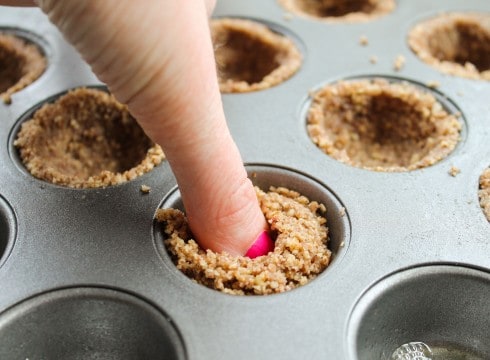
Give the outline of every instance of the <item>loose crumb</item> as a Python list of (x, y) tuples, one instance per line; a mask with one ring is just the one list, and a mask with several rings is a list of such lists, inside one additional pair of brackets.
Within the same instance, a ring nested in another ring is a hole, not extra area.
[(2, 99), (2, 100), (5, 105), (10, 105), (12, 103), (12, 99), (10, 94), (4, 94), (0, 95), (0, 96)]
[(345, 245), (345, 241), (343, 241), (340, 243), (340, 247), (344, 247)]
[(371, 64), (377, 64), (378, 60), (378, 57), (374, 55), (370, 56), (369, 60)]
[(150, 193), (151, 189), (152, 188), (146, 185), (141, 185), (140, 191), (144, 194), (146, 194)]
[(395, 71), (401, 71), (405, 65), (406, 60), (404, 56), (402, 55), (398, 55), (395, 59), (393, 67)]
[(361, 35), (361, 36), (359, 40), (359, 44), (362, 46), (367, 46), (369, 42), (368, 37), (365, 35)]
[(293, 14), (292, 14), (288, 12), (287, 12), (283, 14), (283, 19), (287, 21), (291, 21), (293, 18)]
[(452, 177), (456, 177), (461, 171), (460, 169), (454, 166), (451, 166), (451, 167), (448, 172)]
[(346, 215), (346, 211), (344, 207), (341, 207), (339, 211), (339, 216), (344, 217)]
[(270, 226), (271, 231), (275, 234), (275, 246), (272, 253), (252, 259), (242, 256), (232, 256), (226, 253), (219, 254), (208, 250), (203, 250), (192, 237), (185, 215), (180, 210), (170, 209), (161, 209), (157, 211), (156, 220), (162, 223), (166, 238), (164, 242), (178, 269), (198, 283), (223, 292), (236, 295), (263, 295), (284, 292), (308, 283), (326, 268), (330, 264), (331, 252), (327, 247), (328, 241), (328, 230), (324, 216), (325, 206), (315, 201), (311, 201), (297, 192), (281, 187), (271, 187), (267, 193), (256, 187), (256, 192), (262, 211)]
[(436, 89), (440, 87), (440, 83), (436, 81), (430, 81), (426, 83), (429, 88)]

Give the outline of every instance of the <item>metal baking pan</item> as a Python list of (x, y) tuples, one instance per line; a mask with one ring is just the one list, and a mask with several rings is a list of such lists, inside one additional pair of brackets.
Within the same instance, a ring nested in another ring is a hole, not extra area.
[[(398, 0), (394, 12), (366, 23), (324, 22), (290, 15), (275, 1), (252, 0), (247, 1), (230, 0), (219, 2), (214, 16), (242, 17), (259, 21), (295, 40), (303, 55), (301, 70), (285, 82), (267, 90), (222, 96), (229, 125), (249, 171), (260, 186), (283, 185), (326, 203), (334, 259), (331, 265), (309, 284), (279, 295), (246, 297), (226, 295), (194, 283), (176, 269), (162, 245), (153, 220), (156, 210), (163, 204), (180, 205), (175, 179), (167, 162), (133, 181), (103, 189), (71, 189), (40, 181), (25, 170), (12, 143), (22, 116), (52, 97), (75, 87), (101, 85), (87, 66), (38, 9), (0, 8), (0, 29), (8, 29), (37, 43), (47, 55), (48, 68), (36, 82), (12, 96), (12, 105), (0, 104), (0, 359), (54, 360), (58, 359), (389, 359), (398, 346), (416, 340), (432, 345), (451, 344), (476, 351), (482, 359), (490, 357), (490, 225), (478, 204), (478, 177), (490, 163), (490, 83), (444, 75), (420, 61), (407, 45), (407, 34), (417, 22), (445, 11), (490, 12), (490, 4), (485, 0), (457, 1)], [(379, 76), (421, 85), (433, 80), (441, 84), (436, 90), (428, 88), (462, 113), (462, 141), (447, 158), (430, 167), (403, 173), (375, 172), (348, 166), (322, 153), (307, 136), (305, 115), (309, 102), (308, 91), (342, 79)], [(399, 54), (407, 58), (403, 70), (396, 72), (392, 63)], [(453, 165), (462, 171), (454, 178), (447, 173)], [(362, 34), (370, 40), (368, 46), (358, 45)], [(143, 196), (140, 185), (151, 186), (151, 192)], [(373, 54), (379, 59), (375, 65), (369, 62)]]

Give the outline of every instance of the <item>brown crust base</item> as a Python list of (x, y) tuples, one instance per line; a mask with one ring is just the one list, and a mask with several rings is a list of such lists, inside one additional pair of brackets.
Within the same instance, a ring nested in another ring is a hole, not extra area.
[(408, 43), (421, 60), (444, 73), (471, 79), (482, 80), (490, 80), (490, 14), (453, 13), (441, 15), (423, 22), (414, 27), (408, 37)]
[(479, 194), (480, 202), (481, 207), (488, 221), (490, 222), (490, 168), (487, 168), (480, 177), (479, 181), (480, 185), (480, 189), (478, 193)]
[(47, 65), (46, 59), (40, 51), (38, 47), (25, 41), (25, 40), (10, 34), (0, 33), (0, 98), (8, 105), (11, 101), (11, 95), (16, 92), (24, 88), (36, 80), (44, 71)]
[(332, 22), (364, 22), (371, 21), (379, 17), (387, 14), (393, 11), (396, 5), (394, 0), (303, 0), (278, 0), (279, 3), (290, 13), (317, 20)]
[(291, 77), (300, 68), (302, 57), (294, 42), (287, 38), (272, 31), (264, 25), (256, 22), (240, 19), (230, 19), (225, 18), (211, 20), (211, 28), (218, 70), (219, 84), (222, 93), (239, 93), (262, 90), (275, 86)]
[(80, 88), (71, 91), (57, 99), (54, 103), (45, 104), (33, 114), (33, 118), (23, 123), (14, 144), (18, 149), (23, 162), (33, 176), (52, 183), (75, 188), (86, 188), (103, 187), (119, 184), (133, 179), (149, 171), (165, 158), (160, 146), (153, 144), (129, 113), (127, 107), (117, 102), (113, 96), (99, 90)]
[(433, 165), (448, 155), (455, 147), (459, 140), (461, 125), (455, 115), (449, 114), (431, 94), (420, 90), (414, 86), (406, 83), (390, 83), (383, 79), (340, 82), (326, 86), (315, 93), (308, 114), (308, 132), (314, 143), (328, 155), (349, 165), (376, 171), (408, 171)]
[(256, 187), (257, 196), (264, 214), (273, 232), (277, 234), (274, 251), (267, 255), (252, 259), (241, 256), (232, 256), (225, 253), (218, 254), (209, 250), (205, 251), (192, 239), (184, 214), (178, 210), (170, 209), (160, 209), (156, 215), (157, 221), (164, 223), (165, 243), (178, 269), (198, 283), (226, 293), (238, 295), (261, 295), (284, 292), (305, 284), (314, 278), (329, 265), (331, 253), (327, 248), (328, 230), (325, 217), (318, 214), (326, 211), (324, 206), (308, 199), (296, 192), (283, 188), (272, 188), (266, 193)]

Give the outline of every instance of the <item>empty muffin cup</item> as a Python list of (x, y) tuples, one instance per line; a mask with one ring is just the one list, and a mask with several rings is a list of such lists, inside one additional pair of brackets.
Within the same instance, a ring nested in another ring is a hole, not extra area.
[(421, 60), (442, 72), (453, 75), (473, 79), (490, 80), (490, 14), (452, 13), (450, 14), (443, 14), (420, 23), (413, 28), (409, 34), (408, 41), (411, 48)]
[(479, 181), (480, 186), (478, 194), (479, 195), (480, 203), (482, 209), (488, 221), (490, 222), (490, 168), (487, 168), (481, 175)]
[(281, 5), (288, 11), (292, 13), (311, 18), (332, 21), (359, 22), (369, 21), (380, 16), (390, 13), (395, 7), (395, 0), (278, 0)]
[(36, 80), (44, 71), (47, 65), (45, 57), (37, 46), (24, 39), (13, 34), (5, 33), (0, 32), (0, 96), (5, 103), (10, 103), (12, 94), (24, 88)]
[(129, 113), (127, 107), (117, 102), (113, 96), (101, 90), (83, 88), (79, 88), (62, 95), (52, 103), (47, 103), (28, 116), (29, 120), (23, 122), (14, 143), (27, 170), (35, 177), (52, 183), (75, 188), (87, 188), (102, 187), (119, 184), (133, 179), (151, 170), (165, 158), (160, 147), (150, 140)]
[(9, 253), (9, 251), (12, 245), (15, 231), (15, 223), (13, 213), (8, 205), (0, 195), (0, 266), (2, 265)]
[(173, 191), (163, 202), (162, 209), (157, 210), (155, 228), (155, 241), (164, 261), (170, 257), (179, 270), (195, 281), (210, 288), (234, 295), (264, 295), (283, 292), (304, 285), (319, 275), (333, 262), (338, 262), (348, 245), (350, 226), (346, 212), (338, 199), (323, 186), (310, 178), (285, 169), (261, 166), (247, 166), (248, 173), (257, 190), (257, 196), (264, 215), (270, 226), (272, 236), (275, 241), (275, 248), (269, 254), (252, 259), (244, 256), (234, 256), (224, 253), (220, 254), (203, 250), (192, 237), (185, 217), (179, 191)]
[(261, 90), (275, 86), (291, 77), (299, 69), (302, 59), (301, 54), (292, 40), (287, 37), (273, 31), (265, 25), (251, 20), (226, 18), (211, 20), (211, 29), (218, 72), (219, 85), (222, 93), (240, 93)]
[(323, 87), (312, 95), (312, 101), (307, 114), (307, 130), (312, 141), (324, 152), (333, 158), (349, 165), (375, 171), (407, 171), (430, 166), (444, 158), (454, 150), (460, 138), (461, 125), (456, 116), (443, 106), (430, 91), (406, 82), (391, 82), (384, 78), (343, 81)]
[(43, 294), (27, 300), (11, 308), (0, 315), (0, 359), (57, 359), (74, 360), (83, 359), (158, 360), (162, 359), (179, 360), (186, 359), (184, 346), (178, 332), (170, 320), (153, 306), (134, 296), (118, 291), (100, 288), (71, 288)]
[[(385, 278), (368, 290), (356, 305), (349, 322), (348, 335), (349, 358), (363, 360), (415, 359), (417, 357), (395, 357), (400, 353), (431, 352), (434, 357), (420, 357), (420, 359), (464, 359), (481, 360), (490, 358), (490, 343), (487, 337), (490, 332), (490, 322), (488, 318), (490, 311), (490, 275), (486, 272), (464, 267), (440, 265), (435, 265), (410, 269)], [(452, 357), (447, 354), (460, 355)]]

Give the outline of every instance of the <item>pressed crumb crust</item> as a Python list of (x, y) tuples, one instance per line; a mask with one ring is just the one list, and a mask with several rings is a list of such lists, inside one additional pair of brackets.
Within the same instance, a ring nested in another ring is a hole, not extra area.
[(0, 97), (4, 103), (10, 104), (12, 94), (24, 88), (36, 80), (45, 70), (47, 63), (45, 58), (37, 47), (16, 36), (4, 33), (0, 33)]
[(151, 170), (165, 158), (160, 147), (152, 143), (129, 113), (127, 107), (117, 102), (113, 96), (103, 91), (94, 89), (79, 88), (71, 91), (57, 99), (54, 103), (46, 104), (36, 111), (31, 119), (23, 123), (14, 144), (18, 149), (23, 163), (33, 176), (52, 183), (75, 188), (87, 188), (102, 187), (119, 184), (133, 179)]
[(432, 165), (447, 156), (455, 147), (459, 140), (461, 125), (456, 116), (447, 112), (432, 94), (423, 91), (407, 83), (391, 83), (383, 79), (347, 81), (326, 86), (312, 95), (313, 99), (307, 117), (307, 126), (309, 134), (314, 143), (328, 155), (349, 165), (376, 171), (407, 171)]
[(394, 0), (277, 0), (287, 11), (295, 14), (319, 20), (343, 22), (364, 22), (369, 21), (392, 12), (396, 5)]
[(487, 219), (490, 223), (490, 168), (487, 168), (480, 177), (480, 188), (479, 192), (480, 204)]
[(241, 19), (222, 18), (211, 20), (211, 29), (218, 71), (219, 85), (222, 93), (239, 93), (262, 90), (275, 86), (291, 77), (300, 67), (302, 60), (301, 54), (293, 42), (286, 37), (272, 31), (266, 26), (253, 21)]
[(452, 13), (441, 15), (418, 24), (413, 28), (408, 37), (408, 43), (421, 60), (442, 72), (452, 75), (473, 79), (484, 80), (490, 80), (490, 14), (462, 13)]
[(185, 216), (181, 211), (174, 209), (158, 209), (156, 216), (157, 221), (162, 223), (166, 238), (164, 242), (178, 269), (198, 283), (226, 293), (238, 295), (263, 295), (284, 292), (305, 284), (314, 278), (329, 265), (331, 253), (327, 247), (328, 231), (324, 214), (326, 210), (324, 205), (311, 201), (297, 192), (282, 188), (271, 187), (268, 193), (256, 188), (256, 192), (262, 211), (270, 226), (271, 231), (276, 235), (274, 251), (269, 254), (252, 259), (242, 256), (232, 256), (226, 253), (216, 253), (210, 250), (205, 251), (192, 239)]

